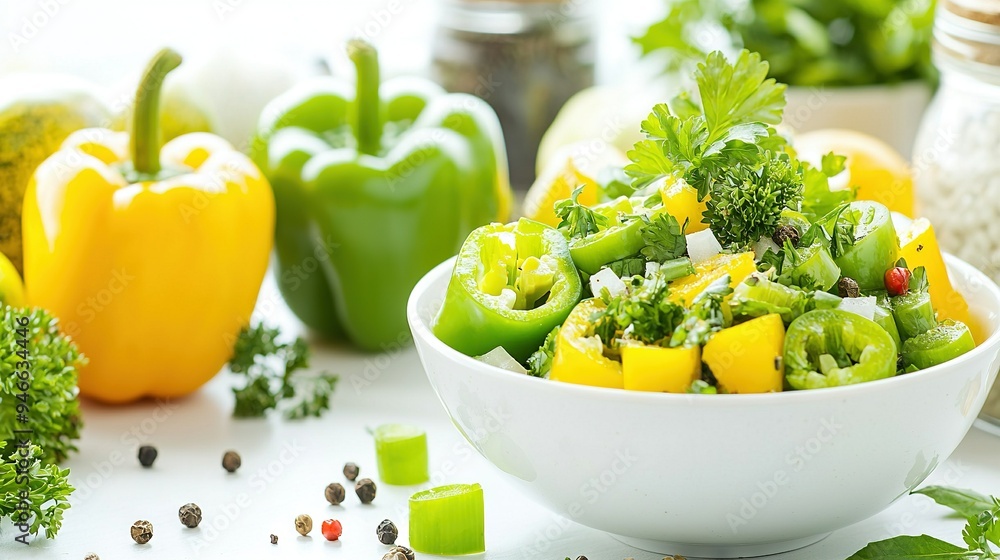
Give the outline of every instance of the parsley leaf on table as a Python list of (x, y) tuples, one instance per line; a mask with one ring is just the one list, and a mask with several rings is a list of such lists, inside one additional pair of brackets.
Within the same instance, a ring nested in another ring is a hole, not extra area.
[(28, 513), (30, 517), (29, 533), (33, 535), (44, 529), (47, 538), (54, 538), (62, 526), (64, 512), (70, 507), (69, 498), (74, 489), (68, 482), (69, 470), (60, 468), (53, 464), (43, 462), (44, 452), (36, 445), (28, 446), (26, 457), (20, 449), (6, 449), (7, 443), (0, 440), (0, 498), (0, 519), (13, 519), (21, 514), (21, 493), (24, 489), (24, 484), (21, 480), (22, 472), (26, 472), (32, 489), (28, 495)]
[(229, 363), (230, 371), (246, 377), (246, 385), (232, 389), (235, 397), (234, 417), (262, 417), (270, 410), (280, 408), (287, 419), (300, 419), (310, 416), (319, 417), (329, 408), (329, 400), (335, 389), (338, 376), (325, 371), (314, 373), (301, 371), (309, 367), (309, 347), (301, 337), (290, 343), (279, 342), (280, 330), (259, 324), (251, 328), (244, 328), (236, 340), (234, 354)]

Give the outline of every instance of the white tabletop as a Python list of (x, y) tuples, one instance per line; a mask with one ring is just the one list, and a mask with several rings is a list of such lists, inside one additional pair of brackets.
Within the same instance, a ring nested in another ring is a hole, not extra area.
[[(293, 422), (274, 417), (264, 420), (232, 420), (231, 374), (221, 374), (197, 394), (173, 403), (145, 402), (115, 409), (88, 402), (83, 405), (86, 424), (78, 453), (67, 462), (76, 491), (61, 534), (55, 540), (35, 539), (28, 547), (14, 542), (14, 532), (8, 523), (0, 527), (0, 559), (81, 559), (95, 551), (104, 560), (135, 558), (180, 560), (191, 559), (343, 558), (349, 560), (380, 559), (387, 549), (376, 540), (375, 527), (386, 517), (400, 527), (400, 544), (407, 543), (407, 498), (416, 488), (379, 485), (377, 498), (369, 507), (360, 504), (341, 472), (344, 462), (355, 461), (363, 474), (377, 480), (373, 441), (365, 429), (386, 422), (410, 423), (428, 430), (432, 483), (482, 482), (486, 495), (487, 553), (481, 557), (491, 560), (561, 559), (585, 554), (590, 560), (657, 560), (664, 556), (633, 549), (600, 532), (563, 520), (517, 494), (501, 473), (480, 457), (452, 426), (427, 381), (413, 348), (377, 355), (358, 354), (347, 349), (315, 346), (313, 366), (342, 374), (331, 412), (321, 419)], [(843, 560), (869, 542), (902, 533), (926, 533), (960, 544), (963, 522), (920, 495), (904, 498), (878, 516), (836, 532), (815, 546), (771, 558)], [(974, 428), (953, 456), (935, 471), (928, 483), (947, 484), (1000, 494), (1000, 440)], [(268, 282), (258, 308), (290, 334), (299, 329)], [(177, 509), (188, 501), (198, 503), (206, 515), (199, 529), (187, 529), (178, 522)], [(154, 537), (147, 546), (136, 545), (128, 535), (131, 524), (141, 518), (154, 524)], [(322, 495), (326, 484), (341, 481), (349, 490), (344, 507), (329, 506)], [(326, 542), (319, 532), (320, 521), (329, 518), (340, 519), (345, 530), (341, 542)], [(139, 441), (157, 446), (160, 455), (152, 469), (141, 468), (135, 456)], [(242, 454), (243, 466), (235, 475), (221, 469), (222, 453), (231, 448)], [(302, 512), (312, 516), (315, 526), (311, 539), (297, 536), (292, 520)], [(268, 542), (271, 532), (280, 536), (277, 547)]]

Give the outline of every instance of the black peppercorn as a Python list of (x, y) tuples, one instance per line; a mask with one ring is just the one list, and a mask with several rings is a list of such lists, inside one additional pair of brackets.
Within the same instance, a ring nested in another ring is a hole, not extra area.
[(858, 284), (854, 279), (845, 276), (838, 281), (838, 293), (840, 297), (849, 298), (856, 298), (860, 296), (860, 289)]
[(800, 235), (797, 229), (790, 225), (781, 225), (776, 230), (772, 236), (772, 240), (780, 247), (783, 247), (785, 240), (790, 241), (792, 245), (797, 247), (800, 239)]
[(385, 545), (393, 545), (398, 537), (398, 529), (394, 523), (389, 519), (385, 519), (377, 526), (377, 537), (380, 542)]
[(149, 542), (153, 536), (153, 526), (149, 521), (139, 520), (134, 523), (131, 527), (130, 532), (132, 539), (138, 544), (143, 545)]
[(278, 536), (274, 534), (271, 534), (270, 537), (270, 541), (272, 545), (277, 545), (278, 543)]
[(365, 478), (358, 481), (355, 488), (356, 493), (358, 497), (363, 504), (370, 504), (375, 499), (376, 493), (376, 485), (371, 479)]
[(182, 506), (179, 510), (178, 515), (181, 523), (189, 528), (196, 528), (202, 520), (202, 512), (199, 506), (193, 503), (189, 503)]
[(145, 445), (138, 448), (138, 459), (141, 465), (147, 468), (152, 466), (158, 455), (158, 451), (154, 446)]
[(85, 560), (100, 560), (99, 556), (95, 553), (91, 553), (86, 555), (84, 559)]
[(355, 481), (359, 475), (360, 469), (354, 462), (349, 462), (344, 465), (343, 469), (343, 473), (346, 478), (351, 481)]
[(223, 468), (231, 474), (241, 467), (241, 458), (239, 454), (234, 451), (226, 451), (223, 456), (222, 463)]
[(576, 558), (576, 560), (587, 560), (589, 559), (585, 556), (581, 555)]
[(383, 560), (415, 560), (415, 555), (413, 550), (404, 546), (399, 546), (397, 545), (390, 549), (387, 554), (383, 558)]
[(325, 498), (332, 506), (340, 505), (344, 500), (346, 496), (345, 488), (340, 483), (330, 483), (325, 490)]

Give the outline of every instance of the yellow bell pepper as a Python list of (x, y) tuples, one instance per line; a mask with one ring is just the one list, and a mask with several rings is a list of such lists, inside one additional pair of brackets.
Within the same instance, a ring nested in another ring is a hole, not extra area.
[(701, 350), (699, 346), (668, 348), (657, 346), (633, 345), (622, 347), (621, 352), (624, 388), (628, 390), (655, 392), (685, 393), (694, 381), (701, 376)]
[(730, 254), (722, 253), (695, 265), (695, 274), (678, 279), (671, 284), (668, 299), (673, 302), (687, 307), (691, 304), (694, 298), (702, 292), (712, 283), (726, 274), (730, 274), (730, 286), (734, 287), (740, 283), (756, 270), (753, 252)]
[(600, 171), (609, 166), (625, 167), (630, 161), (620, 151), (609, 145), (590, 142), (579, 142), (561, 148), (545, 166), (525, 196), (523, 207), (525, 217), (556, 227), (561, 221), (555, 213), (554, 205), (557, 201), (570, 198), (577, 187), (584, 187), (577, 201), (584, 206), (591, 207), (600, 202), (600, 189), (597, 178)]
[(587, 336), (590, 325), (590, 316), (605, 307), (603, 301), (598, 298), (591, 298), (579, 302), (560, 329), (556, 341), (555, 352), (549, 378), (556, 381), (611, 388), (623, 388), (624, 384), (621, 363), (603, 356), (603, 344), (597, 337)]
[(29, 303), (52, 311), (89, 360), (78, 378), (82, 394), (110, 403), (122, 403), (145, 397), (174, 398), (193, 392), (216, 374), (231, 356), (236, 335), (248, 322), (267, 266), (274, 226), (274, 200), (268, 182), (248, 158), (214, 135), (199, 133), (180, 136), (159, 149), (158, 95), (164, 76), (181, 62), (179, 55), (166, 49), (155, 57), (144, 75), (134, 108), (133, 135), (100, 129), (80, 130), (36, 170), (25, 197), (23, 220), (26, 288)]
[(751, 393), (780, 392), (783, 386), (784, 370), (782, 360), (785, 330), (779, 314), (768, 314), (717, 332), (704, 346), (702, 357), (716, 378), (720, 390), (729, 393)]
[(25, 298), (23, 284), (21, 278), (13, 264), (6, 256), (0, 253), (0, 309), (4, 305), (8, 305), (14, 307), (23, 307)]
[(693, 233), (701, 231), (707, 228), (709, 224), (703, 223), (703, 215), (707, 208), (707, 200), (699, 201), (697, 190), (690, 186), (682, 179), (667, 176), (662, 179), (658, 189), (661, 196), (664, 208), (672, 216), (682, 225), (687, 221), (686, 233)]
[(900, 255), (911, 269), (922, 266), (926, 269), (929, 291), (933, 307), (937, 311), (939, 320), (951, 319), (963, 322), (973, 330), (977, 341), (983, 341), (979, 336), (978, 326), (971, 322), (968, 305), (963, 296), (952, 286), (944, 260), (932, 225), (926, 218), (918, 218), (912, 222), (908, 230), (900, 233)]

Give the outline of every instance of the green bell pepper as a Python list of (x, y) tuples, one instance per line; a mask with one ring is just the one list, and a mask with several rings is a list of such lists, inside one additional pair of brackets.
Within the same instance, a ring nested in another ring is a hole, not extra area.
[(887, 331), (872, 321), (850, 312), (834, 309), (810, 311), (795, 319), (788, 327), (784, 345), (784, 360), (787, 383), (795, 389), (813, 389), (854, 384), (891, 377), (896, 374), (897, 355), (895, 342)]
[(467, 235), (478, 226), (508, 219), (511, 196), (501, 129), (494, 111), (481, 99), (461, 94), (447, 94), (431, 82), (403, 78), (380, 84), (377, 53), (368, 43), (359, 40), (348, 42), (348, 53), (357, 70), (356, 92), (340, 81), (325, 78), (302, 84), (272, 101), (263, 112), (252, 155), (272, 184), (276, 201), (276, 270), (279, 288), (292, 311), (308, 326), (330, 337), (345, 337), (363, 349), (376, 350), (396, 345), (409, 335), (404, 313), (408, 295), (421, 276), (457, 251)]
[(564, 322), (582, 296), (582, 284), (565, 238), (560, 231), (535, 221), (522, 218), (519, 222), (506, 225), (496, 224), (481, 227), (473, 232), (462, 246), (441, 308), (432, 327), (434, 334), (451, 347), (470, 356), (480, 356), (501, 345), (511, 356), (523, 363), (542, 343), (550, 330)]

